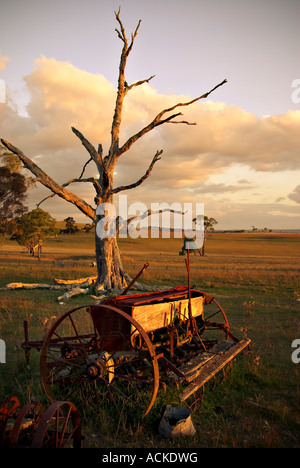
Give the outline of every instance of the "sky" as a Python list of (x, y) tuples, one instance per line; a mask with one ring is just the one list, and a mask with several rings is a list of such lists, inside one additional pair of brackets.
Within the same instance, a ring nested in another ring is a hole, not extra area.
[[(157, 162), (150, 177), (137, 189), (121, 193), (128, 195), (128, 203), (139, 202), (150, 208), (152, 203), (204, 203), (205, 215), (217, 219), (217, 229), (300, 229), (300, 57), (299, 0), (170, 0), (22, 0), (1, 0), (0, 32), (0, 136), (20, 149), (60, 184), (78, 176), (89, 157), (70, 127), (75, 125), (96, 147), (100, 142), (106, 152), (109, 146), (111, 125), (114, 108), (122, 43), (114, 29), (118, 26), (114, 13), (121, 7), (120, 15), (128, 38), (141, 19), (141, 24), (127, 63), (126, 79), (129, 84), (156, 75), (151, 81), (131, 90), (126, 97), (120, 137), (123, 141), (141, 129), (162, 110), (179, 102), (184, 102), (201, 95), (225, 79), (227, 83), (212, 93), (209, 98), (182, 109), (185, 119), (198, 125), (164, 125), (143, 137), (120, 158), (115, 168), (115, 186), (133, 183), (144, 174), (157, 150), (163, 150), (161, 160)], [(90, 222), (74, 206), (53, 196), (40, 206), (59, 221), (71, 215), (79, 222)], [(68, 187), (91, 204), (94, 197), (91, 184), (74, 184)], [(30, 210), (50, 192), (38, 184), (28, 197)], [(90, 164), (85, 175), (95, 175), (95, 168)]]

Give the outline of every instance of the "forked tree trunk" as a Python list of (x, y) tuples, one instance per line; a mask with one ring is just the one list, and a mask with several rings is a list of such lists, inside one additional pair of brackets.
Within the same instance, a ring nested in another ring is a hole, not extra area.
[[(120, 147), (119, 138), (124, 98), (130, 90), (150, 81), (154, 76), (128, 85), (125, 79), (125, 70), (128, 57), (132, 49), (140, 24), (140, 20), (135, 31), (131, 36), (131, 42), (127, 39), (123, 25), (120, 19), (120, 9), (115, 15), (120, 28), (116, 30), (123, 44), (120, 60), (117, 96), (111, 131), (111, 144), (107, 155), (103, 157), (102, 145), (98, 144), (98, 150), (84, 136), (80, 131), (72, 127), (74, 133), (88, 152), (90, 157), (84, 166), (79, 177), (70, 180), (62, 185), (57, 183), (20, 150), (1, 138), (2, 144), (9, 150), (18, 156), (25, 168), (29, 169), (36, 177), (35, 181), (39, 182), (52, 191), (52, 196), (56, 195), (73, 204), (97, 225), (96, 208), (65, 188), (74, 183), (92, 183), (96, 192), (95, 201), (96, 206), (104, 202), (111, 202), (113, 195), (125, 190), (130, 190), (140, 185), (149, 177), (156, 162), (160, 160), (161, 151), (157, 151), (144, 175), (138, 180), (131, 184), (114, 188), (113, 179), (114, 168), (120, 156), (127, 152), (137, 140), (159, 126), (168, 123), (194, 125), (196, 124), (184, 121), (174, 120), (183, 114), (177, 108), (187, 106), (206, 98), (216, 89), (228, 81), (224, 80), (209, 91), (194, 99), (184, 102), (180, 102), (159, 112), (154, 119), (139, 131), (133, 135)], [(126, 276), (123, 269), (116, 237), (109, 237), (100, 239), (96, 230), (95, 239), (95, 247), (98, 273), (97, 288), (112, 289), (124, 289)], [(94, 162), (99, 176), (83, 178), (84, 171), (90, 161)], [(150, 215), (150, 210), (147, 210), (146, 215)]]

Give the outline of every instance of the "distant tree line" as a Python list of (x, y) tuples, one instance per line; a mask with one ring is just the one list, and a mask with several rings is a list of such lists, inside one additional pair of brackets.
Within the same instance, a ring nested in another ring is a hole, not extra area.
[(62, 234), (76, 234), (80, 232), (81, 232), (87, 233), (93, 231), (95, 228), (94, 224), (90, 223), (85, 224), (85, 225), (81, 230), (76, 223), (75, 219), (72, 217), (68, 217), (64, 219), (65, 224), (65, 228), (64, 229), (60, 229), (59, 233)]

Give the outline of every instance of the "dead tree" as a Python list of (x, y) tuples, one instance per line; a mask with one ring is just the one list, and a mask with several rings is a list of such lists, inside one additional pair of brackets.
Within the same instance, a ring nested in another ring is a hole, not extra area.
[[(190, 105), (201, 99), (207, 98), (214, 90), (226, 83), (225, 79), (209, 91), (196, 98), (186, 102), (181, 102), (163, 110), (148, 124), (121, 145), (119, 141), (122, 113), (124, 100), (128, 92), (134, 88), (150, 81), (154, 76), (128, 85), (125, 79), (125, 70), (128, 57), (132, 50), (141, 22), (140, 20), (130, 39), (127, 38), (125, 30), (121, 20), (119, 11), (114, 13), (118, 24), (117, 34), (123, 44), (120, 60), (117, 94), (111, 129), (111, 141), (107, 155), (103, 156), (103, 149), (100, 143), (97, 148), (78, 130), (72, 127), (73, 131), (89, 154), (89, 159), (83, 168), (80, 176), (61, 185), (51, 178), (38, 166), (20, 150), (7, 141), (1, 139), (4, 146), (19, 157), (25, 167), (36, 176), (36, 180), (52, 191), (52, 196), (57, 195), (75, 206), (96, 224), (100, 219), (96, 212), (98, 204), (112, 203), (113, 195), (123, 191), (132, 189), (140, 185), (149, 177), (156, 162), (160, 160), (162, 150), (157, 151), (144, 175), (137, 181), (129, 185), (114, 187), (113, 180), (114, 167), (122, 155), (131, 149), (132, 145), (142, 137), (159, 126), (167, 123), (196, 125), (189, 122), (175, 119), (182, 115), (178, 108)], [(123, 268), (116, 237), (99, 238), (96, 231), (95, 236), (95, 248), (98, 276), (96, 285), (107, 290), (116, 289), (122, 290), (128, 278)], [(95, 190), (94, 207), (84, 200), (66, 188), (72, 183), (91, 183)], [(96, 165), (98, 177), (83, 178), (86, 165), (91, 162)], [(152, 211), (148, 210), (146, 215), (150, 215)]]

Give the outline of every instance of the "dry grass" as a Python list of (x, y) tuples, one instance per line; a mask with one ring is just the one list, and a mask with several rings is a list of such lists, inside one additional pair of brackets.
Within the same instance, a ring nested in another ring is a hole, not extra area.
[[(294, 364), (291, 359), (291, 342), (300, 336), (299, 300), (300, 280), (300, 235), (268, 234), (216, 234), (208, 238), (205, 258), (191, 255), (191, 268), (192, 284), (215, 295), (225, 310), (234, 333), (241, 335), (245, 333), (252, 339), (251, 353), (240, 357), (234, 362), (232, 371), (224, 382), (211, 391), (210, 386), (206, 390), (202, 406), (193, 413), (193, 421), (197, 432), (194, 438), (169, 442), (158, 435), (157, 426), (164, 405), (174, 397), (172, 388), (168, 388), (166, 394), (161, 393), (152, 417), (144, 425), (125, 433), (120, 430), (115, 434), (105, 421), (105, 415), (93, 413), (84, 418), (84, 430), (88, 437), (86, 442), (89, 446), (104, 447), (288, 447), (300, 447), (300, 364)], [(23, 339), (23, 319), (29, 320), (31, 325), (31, 339), (41, 339), (52, 322), (63, 312), (87, 303), (87, 297), (79, 296), (62, 305), (57, 302), (58, 292), (47, 291), (1, 291), (0, 320), (0, 337), (7, 342), (7, 364), (0, 366), (0, 401), (10, 394), (17, 394), (25, 403), (31, 395), (43, 399), (38, 370), (39, 353), (32, 351), (30, 369), (26, 368), (23, 350), (19, 347)], [(12, 281), (35, 282), (51, 282), (55, 278), (72, 279), (94, 274), (96, 270), (88, 265), (94, 258), (93, 234), (81, 234), (73, 236), (62, 236), (45, 244), (41, 262), (31, 257), (13, 242), (7, 241), (0, 249), (0, 287)], [(179, 255), (183, 242), (178, 239), (121, 239), (120, 244), (124, 265), (129, 273), (133, 275), (148, 261), (150, 265), (141, 280), (149, 284), (171, 285), (186, 284), (187, 278), (183, 257)]]

